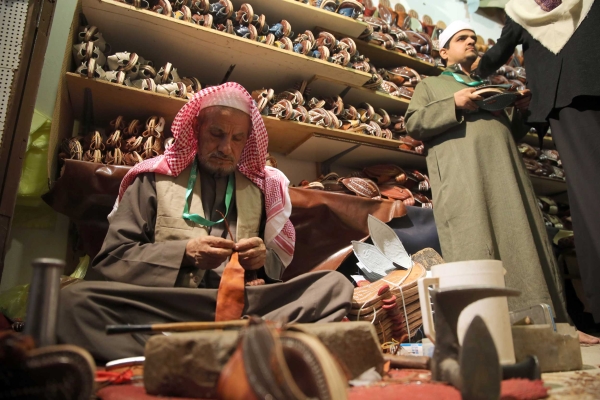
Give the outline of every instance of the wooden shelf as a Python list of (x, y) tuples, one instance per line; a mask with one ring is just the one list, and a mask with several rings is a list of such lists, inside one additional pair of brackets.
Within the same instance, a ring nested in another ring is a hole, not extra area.
[[(439, 75), (444, 70), (426, 62), (397, 51), (388, 50), (381, 46), (370, 43), (360, 39), (355, 39), (356, 46), (360, 54), (367, 56), (372, 64), (379, 68), (391, 68), (405, 66), (414, 69), (421, 74), (430, 75)], [(328, 28), (318, 27), (317, 31), (326, 31), (332, 33), (339, 39), (345, 36)]]
[(295, 0), (232, 0), (235, 11), (239, 10), (241, 5), (246, 2), (252, 5), (255, 14), (264, 14), (268, 24), (272, 24), (284, 19), (291, 23), (292, 29), (296, 35), (307, 30), (312, 30), (318, 26), (324, 26), (343, 35), (356, 38), (364, 32), (368, 25), (366, 23), (359, 21), (309, 5), (300, 2)]
[(536, 176), (530, 174), (530, 178), (532, 182), (536, 195), (545, 196), (554, 196), (560, 194), (566, 193), (567, 189), (566, 181), (551, 178)]
[[(528, 133), (522, 140), (521, 138), (521, 142), (526, 143), (530, 145), (535, 147), (539, 147), (539, 140), (537, 134)], [(555, 147), (554, 142), (551, 136), (545, 136), (543, 140), (543, 143), (544, 149), (554, 149)]]
[[(74, 115), (77, 119), (83, 114), (84, 94), (87, 87), (92, 92), (94, 124), (101, 126), (105, 126), (119, 115), (123, 115), (132, 118), (145, 119), (152, 115), (158, 115), (165, 118), (168, 128), (179, 110), (187, 101), (165, 95), (116, 84), (86, 78), (74, 73), (66, 73), (66, 79), (70, 102)], [(269, 150), (277, 153), (289, 154), (315, 134), (324, 135), (358, 143), (390, 149), (400, 153), (407, 153), (396, 149), (400, 146), (397, 141), (334, 129), (329, 129), (310, 124), (280, 120), (276, 118), (264, 116), (264, 120), (269, 134)]]
[(297, 81), (309, 80), (316, 75), (327, 77), (349, 85), (361, 86), (370, 79), (370, 74), (264, 44), (178, 20), (111, 0), (82, 0), (83, 11), (89, 23), (98, 27), (114, 51), (124, 51), (135, 52), (145, 58), (153, 61), (156, 69), (170, 61), (181, 76), (194, 76), (206, 84), (217, 84), (221, 82), (230, 65), (237, 65), (228, 80), (238, 82), (250, 90), (268, 87), (281, 91), (293, 86)]
[(348, 86), (350, 89), (343, 97), (344, 102), (356, 106), (363, 102), (369, 103), (375, 108), (383, 108), (391, 115), (404, 115), (410, 103), (410, 100), (403, 98), (392, 96), (386, 93), (363, 87), (357, 87), (343, 84), (338, 81), (329, 79), (324, 77), (316, 76), (309, 85), (312, 94), (325, 97), (331, 96), (334, 94), (341, 94)]

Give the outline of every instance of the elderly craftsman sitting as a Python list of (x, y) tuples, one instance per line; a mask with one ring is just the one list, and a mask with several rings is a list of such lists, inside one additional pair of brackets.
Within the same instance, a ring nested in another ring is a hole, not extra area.
[[(137, 165), (123, 178), (116, 209), (110, 217), (110, 227), (101, 250), (92, 263), (108, 282), (88, 281), (66, 287), (61, 293), (58, 337), (60, 342), (76, 344), (89, 350), (96, 359), (102, 361), (143, 354), (145, 337), (138, 335), (121, 335), (108, 338), (104, 332), (106, 325), (215, 320), (215, 311), (222, 273), (233, 252), (237, 252), (240, 265), (247, 271), (257, 272), (253, 282), (278, 280), (293, 257), (295, 231), (289, 219), (291, 207), (287, 186), (289, 181), (279, 170), (265, 166), (268, 136), (262, 119), (247, 91), (235, 82), (201, 90), (180, 110), (173, 123), (172, 130), (175, 141), (165, 154)], [(246, 287), (243, 315), (255, 314), (267, 319), (295, 322), (328, 322), (341, 320), (350, 308), (353, 286), (344, 276), (333, 270), (304, 274), (288, 282)], [(228, 237), (228, 227), (232, 232), (235, 242)]]

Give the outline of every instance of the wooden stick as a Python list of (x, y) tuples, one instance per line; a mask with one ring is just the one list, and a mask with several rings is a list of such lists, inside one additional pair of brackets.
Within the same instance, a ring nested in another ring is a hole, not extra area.
[(119, 334), (138, 333), (165, 332), (185, 332), (192, 331), (215, 330), (220, 330), (230, 328), (242, 328), (248, 325), (248, 320), (232, 320), (234, 321), (212, 322), (191, 322), (171, 323), (155, 324), (133, 325), (110, 325), (106, 326), (106, 334), (109, 335)]
[(430, 357), (422, 356), (401, 356), (388, 354), (384, 354), (384, 361), (390, 361), (390, 368), (409, 369), (421, 369), (428, 370), (430, 363)]

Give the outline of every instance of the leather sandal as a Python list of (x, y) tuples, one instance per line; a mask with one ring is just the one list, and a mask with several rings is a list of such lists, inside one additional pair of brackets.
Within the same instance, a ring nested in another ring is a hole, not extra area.
[(220, 24), (224, 22), (232, 17), (234, 12), (233, 5), (230, 0), (218, 0), (220, 1), (210, 4), (209, 8), (208, 13), (212, 15), (216, 24)]
[(119, 71), (124, 71), (129, 78), (133, 79), (137, 76), (139, 68), (139, 56), (135, 53), (123, 52), (119, 52), (107, 57), (107, 65), (110, 70)]
[(164, 66), (160, 68), (154, 80), (158, 84), (164, 84), (180, 82), (181, 80), (178, 74), (176, 69), (173, 67), (171, 63), (167, 62)]
[(354, 56), (357, 54), (357, 50), (356, 43), (350, 38), (342, 38), (338, 43), (338, 47), (342, 50), (346, 50), (350, 55), (350, 56)]
[(146, 138), (152, 136), (158, 139), (162, 138), (165, 124), (165, 118), (156, 116), (152, 116), (147, 119), (146, 124), (146, 129), (141, 135)]
[(379, 188), (375, 182), (366, 178), (348, 177), (341, 179), (341, 183), (348, 189), (357, 195), (361, 197), (372, 198), (370, 199), (378, 200), (381, 198), (381, 194)]
[(106, 142), (106, 148), (114, 150), (115, 149), (120, 149), (122, 144), (122, 134), (120, 130), (116, 130), (110, 135), (109, 136)]
[(106, 58), (104, 54), (94, 43), (90, 41), (91, 42), (81, 43), (73, 46), (73, 56), (77, 65), (81, 64), (88, 61), (89, 59), (94, 58), (97, 66), (103, 67), (106, 62)]
[(269, 115), (272, 115), (280, 119), (288, 120), (292, 118), (293, 116), (294, 107), (290, 101), (286, 99), (282, 99), (272, 106), (270, 109)]
[(355, 107), (349, 105), (348, 107), (343, 110), (340, 116), (341, 119), (349, 121), (358, 120), (359, 116), (358, 112)]
[(268, 110), (267, 105), (270, 103), (274, 96), (274, 91), (271, 89), (264, 89), (258, 90), (253, 91), (251, 95), (257, 105), (258, 110), (262, 114), (269, 114), (264, 110)]
[(353, 19), (357, 19), (364, 14), (364, 6), (357, 1), (353, 0), (343, 0), (340, 4), (336, 11), (337, 13)]
[(292, 30), (291, 25), (288, 21), (285, 20), (281, 20), (281, 21), (269, 27), (269, 32), (273, 34), (277, 40), (281, 39), (283, 37), (289, 37), (294, 36), (294, 34)]
[(157, 139), (152, 136), (148, 136), (144, 141), (142, 146), (142, 150), (140, 155), (144, 160), (155, 157), (162, 154), (162, 139)]
[(109, 125), (112, 131), (113, 130), (123, 130), (126, 128), (127, 124), (125, 121), (123, 116), (118, 116), (117, 118), (111, 121), (110, 121)]
[(120, 148), (115, 148), (114, 150), (110, 151), (107, 152), (105, 158), (105, 163), (108, 165), (125, 165), (124, 156)]
[(192, 0), (191, 3), (190, 8), (193, 14), (197, 14), (204, 15), (208, 14), (209, 10), (210, 4), (209, 0)]
[(412, 45), (407, 42), (403, 41), (399, 41), (395, 43), (394, 50), (409, 55), (407, 56), (416, 57), (417, 53), (417, 51)]
[(185, 5), (182, 5), (179, 11), (174, 12), (173, 14), (173, 18), (186, 22), (191, 23), (195, 23), (197, 22), (192, 19), (193, 14), (190, 8)]
[(81, 65), (75, 72), (79, 74), (90, 79), (98, 79), (105, 80), (105, 72), (101, 67), (96, 65), (95, 59), (91, 58), (88, 62)]
[(275, 102), (285, 99), (291, 102), (292, 106), (296, 107), (300, 105), (304, 105), (304, 98), (301, 92), (297, 90), (290, 90), (279, 93), (275, 98)]
[(105, 54), (111, 54), (111, 47), (105, 40), (101, 32), (99, 32), (97, 26), (89, 26), (82, 27), (78, 35), (79, 41), (84, 43), (88, 42), (92, 42), (99, 50)]
[(133, 166), (141, 162), (143, 162), (143, 158), (135, 151), (132, 152), (124, 154), (124, 159), (125, 165), (132, 166)]
[(360, 121), (364, 123), (368, 122), (372, 120), (375, 113), (375, 112), (374, 108), (369, 104), (364, 102), (358, 105), (357, 112), (358, 112)]
[(377, 73), (373, 73), (370, 80), (366, 83), (363, 86), (370, 89), (379, 89), (382, 84), (384, 81), (383, 77), (379, 74)]
[(310, 122), (310, 117), (308, 111), (304, 106), (300, 105), (296, 107), (295, 111), (297, 112), (295, 118), (293, 119), (299, 122), (306, 123)]
[(171, 97), (181, 98), (186, 99), (188, 98), (186, 85), (180, 81), (176, 82), (165, 84), (156, 85), (156, 92), (158, 93), (165, 94)]
[(142, 79), (136, 80), (132, 82), (131, 83), (132, 86), (142, 90), (148, 90), (146, 91), (156, 92), (157, 90), (157, 86), (154, 79), (153, 79), (147, 78), (149, 79)]
[(139, 120), (135, 119), (134, 119), (124, 128), (122, 130), (124, 137), (124, 138), (128, 139), (133, 136), (134, 137), (139, 136), (141, 131), (142, 127)]
[(150, 10), (165, 16), (172, 17), (173, 17), (173, 12), (172, 7), (169, 1), (165, 0), (158, 0), (157, 4)]
[(86, 161), (96, 163), (103, 163), (103, 159), (102, 152), (99, 150), (88, 150), (84, 153), (83, 157), (83, 161)]
[(331, 57), (332, 62), (339, 65), (346, 66), (349, 64), (351, 57), (347, 50), (340, 50), (332, 56)]
[(334, 115), (339, 116), (341, 115), (344, 110), (344, 104), (342, 99), (339, 95), (334, 98), (326, 98), (325, 101), (325, 109), (328, 110), (332, 111)]
[(62, 151), (61, 149), (62, 154), (59, 154), (59, 157), (72, 159), (80, 161), (83, 159), (83, 148), (78, 138), (64, 139), (62, 146)]
[(122, 71), (107, 71), (104, 76), (104, 80), (108, 81), (109, 82), (121, 85), (125, 84), (126, 76), (126, 74)]
[(200, 82), (197, 78), (193, 77), (183, 77), (185, 78), (181, 78), (181, 82), (183, 82), (186, 86), (188, 94), (193, 94), (201, 90), (202, 86)]
[(240, 10), (234, 13), (233, 17), (239, 25), (243, 25), (247, 26), (254, 22), (254, 12), (252, 7), (249, 3), (245, 3), (240, 6)]
[(131, 136), (130, 138), (125, 141), (123, 148), (124, 151), (128, 153), (135, 151), (140, 152), (143, 150), (143, 140), (144, 138), (140, 136)]
[(212, 28), (214, 20), (212, 15), (210, 14), (203, 15), (199, 14), (195, 14), (192, 16), (192, 20), (197, 24), (201, 26), (203, 26), (207, 28)]
[(146, 9), (146, 10), (150, 8), (150, 6), (147, 0), (116, 0), (119, 2), (124, 3), (128, 5), (133, 6), (136, 8), (142, 9)]

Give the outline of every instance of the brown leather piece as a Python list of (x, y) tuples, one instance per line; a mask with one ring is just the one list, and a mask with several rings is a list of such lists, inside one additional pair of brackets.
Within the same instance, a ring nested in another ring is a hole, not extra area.
[(225, 267), (220, 282), (217, 296), (215, 318), (215, 322), (241, 319), (244, 307), (245, 291), (245, 271), (239, 262), (239, 253), (234, 252), (231, 256), (229, 261)]
[[(296, 247), (293, 260), (284, 273), (283, 279), (287, 280), (308, 272), (318, 270), (335, 270), (352, 251), (351, 240), (360, 240), (368, 236), (367, 220), (369, 213), (385, 222), (406, 215), (406, 208), (400, 201), (382, 200), (374, 200), (332, 192), (294, 188), (289, 188), (293, 209), (290, 218), (296, 230)], [(42, 196), (43, 200), (56, 211), (69, 217), (77, 226), (84, 252), (92, 258), (99, 252), (108, 228), (107, 214), (111, 211), (117, 196), (121, 180), (130, 168), (126, 166), (105, 165), (66, 159), (62, 176), (53, 185), (49, 192)]]

